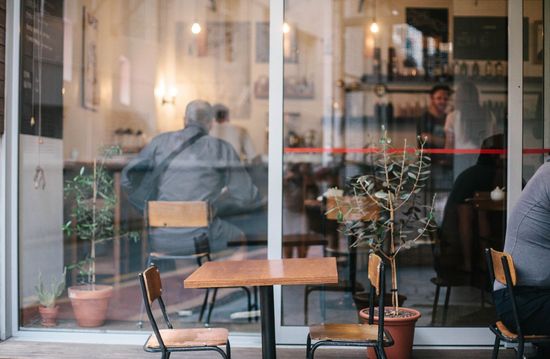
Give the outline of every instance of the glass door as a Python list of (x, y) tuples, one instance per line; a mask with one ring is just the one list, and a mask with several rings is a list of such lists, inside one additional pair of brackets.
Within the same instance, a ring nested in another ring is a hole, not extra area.
[[(509, 89), (513, 80), (508, 74), (517, 72), (530, 50), (525, 46), (513, 64), (509, 55), (509, 46), (515, 46), (508, 34), (508, 27), (522, 50), (522, 33), (537, 20), (521, 14), (521, 7), (507, 1), (470, 2), (443, 0), (429, 3), (337, 0), (289, 0), (285, 3), (283, 33), (283, 102), (282, 237), (281, 254), (283, 258), (333, 256), (337, 258), (340, 283), (332, 287), (292, 286), (281, 288), (280, 341), (287, 343), (303, 343), (307, 324), (323, 322), (359, 322), (358, 311), (366, 306), (366, 258), (370, 247), (365, 241), (354, 247), (355, 239), (345, 235), (335, 218), (327, 214), (327, 204), (335, 186), (350, 195), (350, 182), (358, 176), (375, 171), (373, 150), (385, 130), (398, 149), (405, 142), (414, 147), (418, 135), (426, 140), (425, 151), (431, 158), (431, 177), (419, 200), (422, 205), (429, 204), (434, 195), (437, 230), (433, 235), (405, 245), (399, 255), (397, 280), (405, 306), (419, 310), (423, 314), (417, 325), (417, 344), (489, 344), (493, 342), (485, 327), (496, 318), (490, 302), (482, 251), (485, 246), (503, 247), (508, 199), (488, 208), (483, 207), (493, 189), (507, 187), (508, 175)], [(507, 15), (518, 14), (513, 21)], [(521, 113), (513, 120), (521, 122)]]

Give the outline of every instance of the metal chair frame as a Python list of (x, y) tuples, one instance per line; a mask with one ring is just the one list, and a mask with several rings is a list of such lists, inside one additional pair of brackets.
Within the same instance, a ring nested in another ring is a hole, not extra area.
[[(493, 348), (492, 358), (497, 359), (501, 340), (510, 343), (517, 343), (517, 358), (522, 359), (523, 357), (525, 343), (542, 342), (550, 342), (550, 336), (546, 335), (541, 335), (525, 336), (519, 318), (519, 311), (517, 307), (514, 288), (516, 282), (511, 279), (516, 277), (515, 269), (512, 261), (511, 265), (508, 260), (507, 253), (496, 251), (488, 247), (485, 252), (491, 284), (496, 280), (505, 285), (511, 300), (515, 329), (516, 338), (511, 338), (507, 336), (497, 327), (496, 323), (489, 326), (490, 330), (495, 334), (495, 340)], [(503, 282), (495, 277), (495, 269), (497, 265), (502, 267), (504, 274), (506, 283), (502, 283)], [(494, 264), (492, 253), (500, 255), (501, 264)]]
[[(306, 347), (306, 359), (313, 359), (316, 349), (322, 346), (336, 346), (359, 347), (373, 347), (378, 358), (386, 359), (387, 358), (384, 347), (388, 347), (394, 344), (393, 338), (391, 337), (390, 333), (384, 330), (384, 310), (379, 310), (377, 341), (368, 340), (362, 341), (346, 341), (326, 339), (327, 340), (320, 340), (312, 344), (311, 333), (308, 333)], [(378, 277), (379, 299), (378, 308), (385, 308), (384, 298), (385, 296), (385, 270), (383, 261), (380, 259), (380, 264), (377, 269), (378, 273)], [(369, 277), (370, 291), (369, 315), (368, 324), (373, 326), (374, 322), (375, 288), (376, 286)], [(383, 340), (386, 335), (387, 341)], [(370, 264), (370, 255), (369, 257), (369, 266)], [(371, 253), (371, 257), (375, 254)]]
[[(147, 267), (160, 261), (175, 260), (196, 260), (197, 264), (199, 267), (206, 262), (212, 260), (210, 254), (210, 248), (207, 234), (203, 234), (197, 237), (193, 237), (195, 248), (195, 254), (185, 255), (176, 255), (161, 253), (150, 253), (147, 258), (146, 267)], [(198, 321), (202, 322), (207, 306), (208, 306), (208, 311), (204, 324), (209, 325), (212, 313), (215, 305), (218, 288), (213, 288), (209, 307), (208, 305), (208, 301), (211, 288), (205, 290), (205, 296), (200, 311)], [(241, 289), (245, 291), (247, 298), (247, 307), (249, 312), (257, 308), (257, 289), (254, 290), (254, 304), (252, 304), (250, 288), (242, 286)], [(149, 203), (144, 207), (144, 227), (148, 237), (148, 233), (150, 228), (148, 211)], [(139, 328), (143, 328), (143, 322), (142, 318), (143, 310), (143, 303), (140, 312), (140, 319), (138, 323)], [(253, 319), (249, 317), (248, 319), (249, 323)]]
[[(170, 329), (174, 329), (172, 324), (170, 321), (166, 312), (166, 307), (161, 295), (160, 295), (150, 304), (148, 298), (148, 292), (143, 273), (139, 273), (139, 277), (143, 300), (144, 305), (155, 336), (159, 344), (159, 349), (154, 349), (147, 347), (148, 339), (143, 347), (144, 351), (151, 352), (162, 352), (162, 359), (169, 359), (172, 352), (199, 351), (217, 351), (224, 359), (231, 359), (231, 351), (229, 339), (227, 339), (225, 352), (218, 346), (179, 347), (167, 348), (160, 333), (160, 331), (152, 312), (151, 305), (154, 301), (158, 301), (166, 326)], [(158, 274), (158, 282), (161, 283), (160, 277), (160, 273), (155, 265), (151, 265), (145, 270), (155, 270)]]

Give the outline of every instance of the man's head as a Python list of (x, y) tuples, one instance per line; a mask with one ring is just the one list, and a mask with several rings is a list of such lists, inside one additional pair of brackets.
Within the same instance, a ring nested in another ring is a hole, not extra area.
[(437, 116), (443, 116), (446, 111), (451, 91), (449, 87), (445, 85), (435, 85), (430, 91), (430, 112)]
[(185, 127), (192, 125), (197, 125), (208, 131), (211, 129), (212, 123), (212, 113), (213, 115), (212, 107), (207, 101), (199, 100), (194, 100), (187, 105), (185, 112), (184, 121)]
[(227, 106), (218, 103), (218, 104), (213, 105), (213, 107), (214, 117), (217, 123), (222, 123), (228, 121), (229, 121), (229, 110)]

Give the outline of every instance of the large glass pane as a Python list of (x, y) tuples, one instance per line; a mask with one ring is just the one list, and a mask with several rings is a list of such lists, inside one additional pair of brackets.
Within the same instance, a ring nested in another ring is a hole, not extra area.
[[(327, 189), (336, 186), (344, 191), (344, 195), (353, 195), (350, 185), (355, 177), (376, 172), (376, 147), (385, 128), (395, 147), (414, 146), (419, 135), (426, 140), (425, 151), (431, 158), (431, 178), (417, 198), (419, 205), (429, 205), (435, 195), (435, 215), (436, 231), (403, 247), (397, 257), (399, 294), (406, 297), (404, 305), (422, 312), (421, 326), (485, 326), (493, 317), (493, 308), (484, 304), (488, 286), (481, 249), (487, 246), (502, 247), (505, 222), (506, 200), (491, 201), (490, 192), (505, 185), (506, 173), (507, 35), (507, 1), (418, 1), (288, 0), (285, 9), (284, 64), (284, 134), (285, 138), (284, 165), (283, 253), (287, 257), (333, 256), (337, 258), (340, 280), (339, 286), (315, 287), (283, 287), (283, 325), (300, 325), (317, 322), (354, 322), (358, 320), (357, 310), (367, 306), (365, 293), (368, 289), (366, 260), (369, 247), (364, 241), (359, 247), (349, 247), (358, 239), (344, 233), (335, 216), (327, 212), (331, 198), (327, 198)], [(414, 212), (398, 213), (399, 218), (415, 219)], [(380, 209), (378, 221), (388, 220), (387, 212)], [(448, 305), (444, 304), (444, 290), (450, 295)]]
[[(246, 0), (122, 0), (118, 1), (56, 0), (22, 0), (20, 158), (19, 193), (20, 222), (19, 255), (20, 323), (23, 328), (42, 328), (38, 308), (40, 292), (49, 292), (51, 281), (65, 279), (68, 288), (91, 282), (108, 288), (103, 291), (110, 297), (105, 320), (92, 325), (102, 330), (137, 330), (140, 319), (145, 319), (144, 330), (150, 331), (143, 309), (137, 273), (143, 269), (152, 252), (188, 257), (165, 260), (157, 256), (152, 259), (160, 268), (169, 315), (176, 327), (204, 326), (209, 311), (199, 320), (201, 309), (213, 309), (210, 324), (222, 323), (237, 331), (259, 331), (258, 322), (249, 318), (246, 294), (250, 295), (254, 307), (254, 288), (221, 289), (215, 293), (183, 288), (183, 279), (198, 267), (198, 261), (266, 257), (267, 229), (267, 84), (269, 44), (268, 28), (269, 10), (268, 1)], [(157, 171), (156, 199), (171, 202), (205, 201), (209, 213), (192, 224), (182, 223), (203, 213), (194, 204), (188, 212), (164, 213), (156, 222), (149, 218), (149, 231), (145, 222), (148, 216), (130, 204), (126, 189), (129, 185), (139, 189), (139, 171), (122, 172), (124, 168), (136, 169), (138, 163)], [(75, 319), (76, 304), (72, 303), (65, 289), (56, 300), (59, 310), (56, 329), (77, 329), (87, 324)], [(191, 142), (195, 133), (209, 132)], [(73, 298), (84, 293), (71, 290)], [(45, 288), (38, 290), (41, 278)], [(188, 148), (179, 147), (188, 140)]]
[(523, 160), (522, 180), (524, 185), (530, 179), (538, 168), (545, 161), (545, 154), (548, 154), (549, 142), (550, 137), (548, 120), (544, 116), (547, 101), (548, 92), (543, 89), (548, 80), (544, 78), (545, 44), (548, 40), (544, 38), (544, 14), (548, 14), (550, 7), (543, 8), (543, 0), (524, 0), (523, 5), (524, 16), (529, 18), (529, 38), (533, 40), (530, 46), (530, 55), (523, 65)]

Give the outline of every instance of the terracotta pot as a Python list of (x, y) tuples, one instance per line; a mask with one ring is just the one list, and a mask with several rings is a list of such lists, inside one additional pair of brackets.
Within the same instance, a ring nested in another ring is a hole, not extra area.
[(60, 306), (51, 307), (39, 306), (39, 312), (41, 316), (41, 322), (42, 326), (49, 327), (53, 327), (57, 325), (57, 321), (56, 320), (58, 315), (59, 307)]
[[(409, 317), (397, 318), (393, 318), (386, 316), (384, 318), (384, 327), (391, 335), (394, 341), (394, 345), (385, 349), (388, 359), (409, 359), (411, 358), (415, 327), (416, 321), (420, 318), (421, 314), (419, 311), (409, 308), (400, 308), (400, 310), (408, 312), (413, 315)], [(368, 321), (368, 308), (358, 312), (361, 318), (366, 324)], [(368, 358), (376, 358), (375, 351), (368, 347)], [(375, 317), (373, 322), (377, 323), (379, 317)]]
[(105, 321), (110, 297), (112, 296), (113, 288), (112, 286), (99, 285), (85, 285), (81, 286), (75, 286), (68, 288), (68, 295), (71, 301), (75, 317), (79, 326), (84, 327), (94, 327), (101, 326)]

